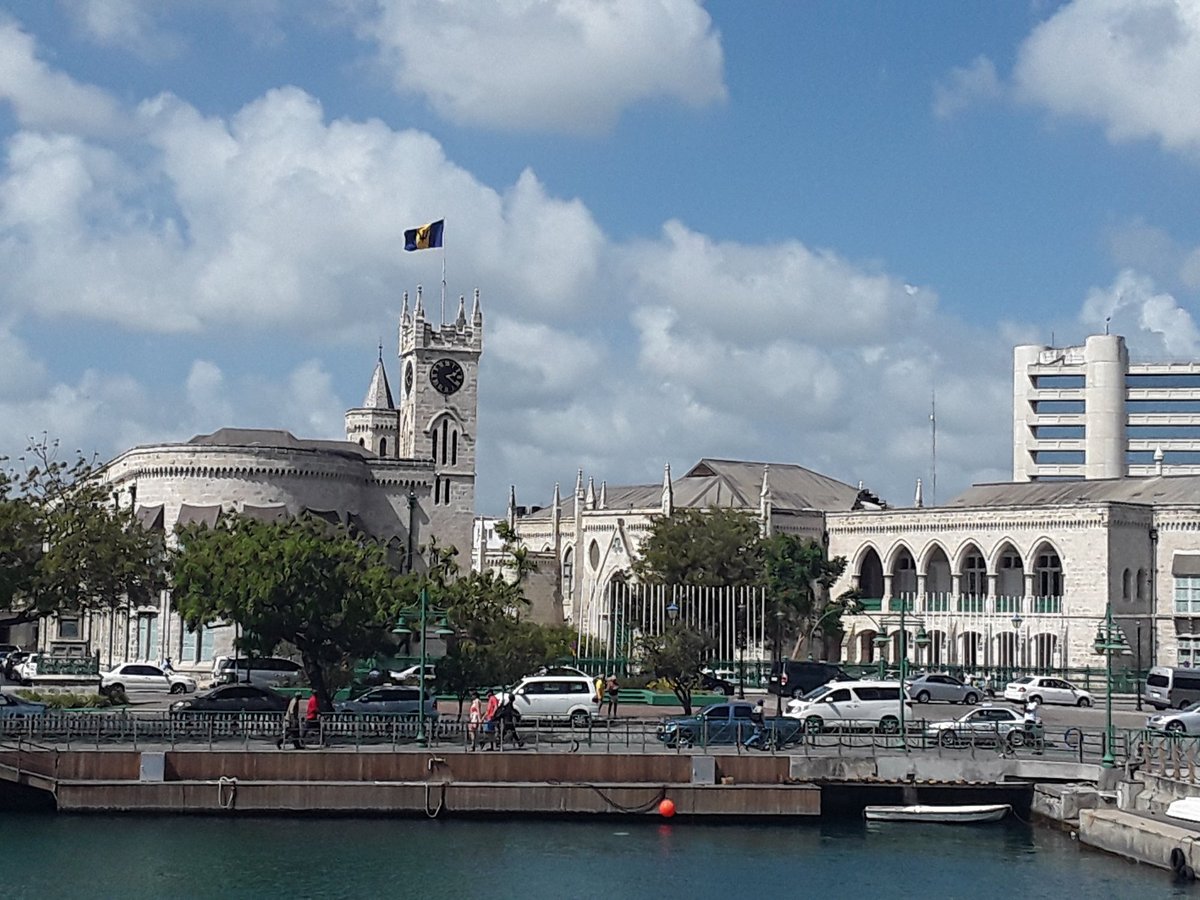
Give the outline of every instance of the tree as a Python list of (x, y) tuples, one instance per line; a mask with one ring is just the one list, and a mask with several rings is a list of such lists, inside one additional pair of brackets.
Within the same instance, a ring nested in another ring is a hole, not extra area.
[(649, 533), (639, 546), (639, 558), (633, 562), (633, 571), (643, 583), (713, 587), (754, 585), (760, 582), (762, 573), (759, 522), (753, 514), (742, 510), (711, 507), (705, 510), (681, 509), (669, 516), (654, 519)]
[(843, 556), (829, 560), (823, 546), (815, 540), (791, 534), (777, 533), (763, 543), (763, 571), (768, 600), (779, 617), (782, 632), (797, 635), (791, 656), (798, 656), (802, 642), (813, 630), (819, 630), (822, 636), (839, 635), (841, 614), (846, 611), (842, 603), (830, 601), (829, 590), (845, 570), (847, 562)]
[(375, 544), (356, 540), (343, 528), (306, 517), (266, 523), (242, 516), (223, 517), (214, 527), (194, 525), (177, 529), (179, 547), (173, 557), (174, 603), (185, 623), (192, 628), (220, 620), (240, 625), (239, 649), (251, 654), (269, 655), (285, 642), (295, 647), (322, 710), (332, 710), (332, 689), (337, 673), (384, 648), (390, 636), (391, 610), (398, 602), (413, 604), (420, 583), (416, 576), (399, 576), (386, 562), (386, 550)]
[(696, 629), (675, 623), (659, 634), (648, 634), (640, 636), (638, 644), (643, 666), (657, 677), (666, 681), (680, 702), (685, 715), (692, 715), (692, 693), (701, 681), (701, 669), (711, 654), (714, 642), (708, 635)]
[(140, 525), (131, 506), (121, 507), (90, 462), (79, 455), (72, 464), (56, 458), (58, 444), (45, 439), (31, 442), (23, 459), (28, 463), (22, 476), (6, 472), (0, 487), (0, 560), (5, 572), (0, 577), (0, 601), (9, 611), (0, 617), (0, 625), (20, 624), (51, 615), (114, 610), (122, 606), (152, 603), (167, 583), (163, 536)]

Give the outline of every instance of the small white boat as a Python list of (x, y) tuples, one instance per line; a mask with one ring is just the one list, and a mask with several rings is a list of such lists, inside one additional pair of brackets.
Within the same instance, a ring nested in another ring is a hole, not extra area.
[(1200, 798), (1193, 797), (1176, 800), (1170, 803), (1166, 811), (1167, 816), (1173, 818), (1194, 823), (1200, 823)]
[(865, 818), (870, 821), (919, 822), (953, 824), (995, 822), (1004, 818), (1011, 810), (1010, 804), (981, 804), (979, 805), (920, 805), (898, 806), (867, 806), (864, 811)]

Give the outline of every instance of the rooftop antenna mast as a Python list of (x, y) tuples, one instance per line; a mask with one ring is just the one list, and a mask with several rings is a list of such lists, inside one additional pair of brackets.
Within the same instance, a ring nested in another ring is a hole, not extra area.
[(937, 478), (937, 434), (936, 411), (936, 388), (932, 388), (931, 393), (931, 410), (929, 418), (931, 427), (931, 473), (929, 506), (936, 506)]

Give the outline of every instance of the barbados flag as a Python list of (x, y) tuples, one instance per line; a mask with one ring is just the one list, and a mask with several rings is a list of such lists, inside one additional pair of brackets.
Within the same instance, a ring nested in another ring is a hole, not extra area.
[(443, 247), (443, 234), (444, 220), (440, 220), (405, 231), (405, 251), (411, 251)]

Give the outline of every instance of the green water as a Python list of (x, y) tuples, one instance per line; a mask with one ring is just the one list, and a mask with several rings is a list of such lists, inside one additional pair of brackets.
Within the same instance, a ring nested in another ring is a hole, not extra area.
[(1084, 850), (1067, 836), (1018, 824), (965, 827), (871, 824), (829, 820), (783, 825), (665, 823), (658, 819), (563, 821), (452, 821), (294, 818), (108, 817), (0, 813), (0, 898), (17, 898), (300, 898), (554, 898), (750, 900), (826, 897), (933, 898), (1117, 898), (1121, 900), (1191, 896), (1194, 888), (1174, 885), (1168, 873)]

